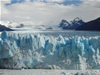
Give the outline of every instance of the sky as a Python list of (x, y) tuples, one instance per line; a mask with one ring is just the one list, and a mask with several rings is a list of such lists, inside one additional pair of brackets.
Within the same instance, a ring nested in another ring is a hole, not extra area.
[(0, 0), (0, 7), (1, 11), (0, 13), (1, 21), (12, 21), (25, 24), (26, 25), (51, 25), (49, 26), (54, 25), (59, 25), (59, 23), (60, 23), (62, 19), (64, 19), (68, 21), (72, 20), (77, 17), (78, 17), (82, 19), (86, 22), (91, 21), (89, 20), (93, 20), (99, 17), (100, 17), (100, 0)]

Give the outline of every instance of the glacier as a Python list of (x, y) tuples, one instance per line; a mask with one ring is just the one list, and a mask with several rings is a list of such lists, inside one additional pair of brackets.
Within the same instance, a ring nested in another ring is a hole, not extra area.
[(38, 33), (36, 34), (32, 33), (27, 34), (25, 33), (23, 34), (19, 33), (7, 32), (5, 31), (0, 34), (0, 68), (15, 69), (19, 69), (23, 68), (28, 69), (65, 69), (78, 70), (95, 69), (100, 69), (100, 36), (92, 36), (88, 37), (82, 36), (64, 36), (60, 35), (56, 36), (52, 35), (47, 35)]

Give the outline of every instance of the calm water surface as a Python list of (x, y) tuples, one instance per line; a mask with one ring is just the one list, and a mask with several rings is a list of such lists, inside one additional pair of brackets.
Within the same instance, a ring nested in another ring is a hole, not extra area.
[(34, 31), (30, 30), (32, 31), (11, 31), (7, 33), (13, 33), (26, 34), (39, 34), (43, 35), (52, 36), (50, 35), (57, 36), (61, 35), (64, 36), (83, 36), (87, 37), (94, 36), (100, 36), (100, 32), (98, 31), (81, 31), (67, 30), (32, 30)]

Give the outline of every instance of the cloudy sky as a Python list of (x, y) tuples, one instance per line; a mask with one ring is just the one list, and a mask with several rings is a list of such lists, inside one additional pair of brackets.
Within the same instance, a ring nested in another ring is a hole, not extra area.
[(65, 19), (69, 21), (74, 19), (74, 18), (78, 17), (82, 18), (86, 22), (97, 18), (100, 17), (100, 0), (0, 0), (0, 5), (1, 11), (0, 16), (2, 21), (12, 21), (26, 24), (27, 25), (58, 25), (62, 19)]

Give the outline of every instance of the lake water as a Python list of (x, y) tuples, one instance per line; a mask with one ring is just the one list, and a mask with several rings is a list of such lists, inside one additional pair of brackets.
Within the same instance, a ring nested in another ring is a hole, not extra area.
[(81, 31), (67, 30), (32, 30), (30, 31), (9, 31), (11, 32), (23, 34), (41, 34), (49, 36), (53, 35), (54, 36), (62, 35), (63, 36), (69, 36), (67, 37), (72, 36), (83, 36), (87, 37), (92, 36), (100, 36), (100, 32), (98, 31)]

